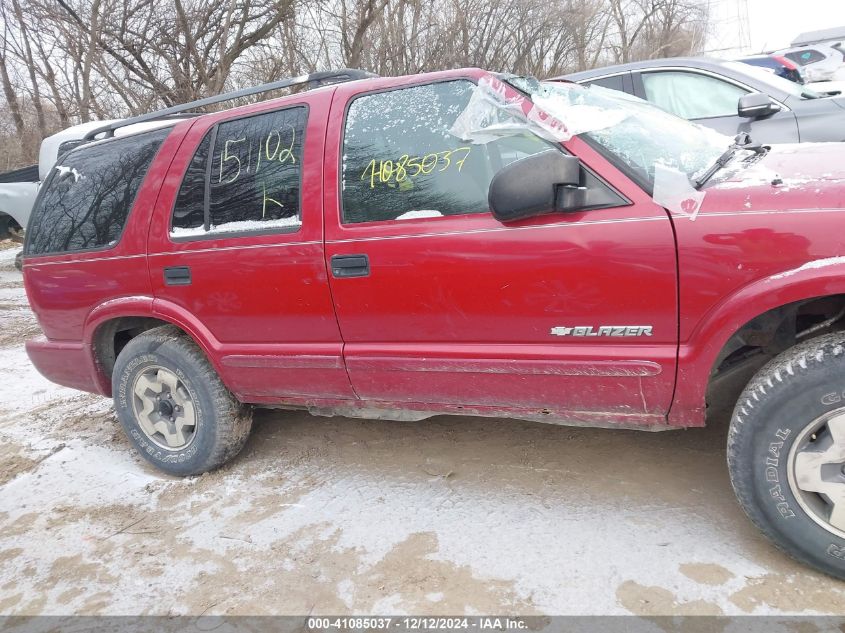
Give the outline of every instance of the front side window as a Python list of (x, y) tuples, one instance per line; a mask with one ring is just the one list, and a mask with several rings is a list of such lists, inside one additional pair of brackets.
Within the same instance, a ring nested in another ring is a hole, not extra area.
[(695, 119), (737, 115), (738, 100), (748, 92), (744, 89), (714, 77), (695, 73), (666, 71), (642, 73), (643, 86), (648, 101), (667, 111), (687, 119)]
[(116, 244), (125, 226), (136, 196), (150, 165), (170, 130), (166, 128), (82, 146), (61, 157), (43, 185), (44, 190), (33, 212), (32, 229), (27, 239), (27, 253), (33, 255), (87, 250), (112, 247)]
[(173, 237), (297, 228), (301, 225), (300, 205), (301, 167), (307, 110), (304, 106), (224, 122), (210, 130), (198, 147), (188, 167), (174, 205), (171, 232)]
[(475, 84), (464, 79), (399, 89), (357, 97), (349, 106), (344, 135), (342, 165), (342, 216), (345, 223), (422, 218), (488, 212), (487, 195), (490, 181), (499, 170), (514, 161), (549, 149), (548, 143), (530, 133), (505, 137), (482, 144), (473, 144), (450, 133), (450, 129), (469, 101)]

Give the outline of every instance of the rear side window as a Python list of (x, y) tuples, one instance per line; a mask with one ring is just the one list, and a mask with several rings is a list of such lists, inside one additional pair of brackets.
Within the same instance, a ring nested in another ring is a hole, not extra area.
[(235, 233), (296, 228), (301, 225), (300, 204), (301, 166), (307, 109), (302, 106), (224, 122), (210, 130), (199, 146), (188, 167), (174, 205), (170, 235), (175, 237), (200, 236), (209, 233)]
[(205, 186), (211, 136), (211, 131), (204, 138), (191, 160), (176, 199), (173, 212), (172, 225), (172, 232), (182, 229), (187, 230), (204, 227), (205, 219)]
[(117, 244), (125, 226), (137, 193), (152, 161), (170, 130), (164, 128), (79, 148), (66, 155), (54, 168), (44, 184), (44, 190), (33, 212), (26, 248), (28, 254), (33, 255), (70, 252), (112, 247)]

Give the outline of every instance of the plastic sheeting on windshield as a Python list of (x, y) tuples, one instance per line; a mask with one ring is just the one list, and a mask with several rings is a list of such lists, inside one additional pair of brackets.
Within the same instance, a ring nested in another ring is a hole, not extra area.
[(487, 76), (480, 79), (467, 105), (455, 121), (450, 131), (454, 135), (467, 141), (480, 144), (487, 143), (503, 136), (519, 135), (531, 132), (551, 142), (564, 142), (579, 134), (615, 125), (626, 117), (625, 113), (611, 110), (584, 103), (580, 91), (573, 90), (571, 98), (567, 96), (568, 91), (554, 92), (550, 91), (546, 94), (535, 94), (533, 102), (519, 94), (507, 96), (506, 84), (494, 77)]
[(705, 192), (695, 189), (690, 182), (689, 177), (678, 169), (656, 162), (654, 166), (654, 175), (653, 200), (676, 216), (686, 217), (693, 221), (695, 220), (705, 197)]

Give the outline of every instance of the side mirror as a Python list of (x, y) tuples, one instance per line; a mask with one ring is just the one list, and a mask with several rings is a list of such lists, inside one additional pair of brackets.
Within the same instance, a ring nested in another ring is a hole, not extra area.
[(555, 149), (518, 160), (499, 171), (492, 180), (489, 187), (488, 200), (493, 216), (501, 222), (509, 222), (559, 211), (572, 211), (585, 207), (586, 188), (580, 186), (582, 169), (578, 157), (565, 155)]
[(780, 106), (772, 100), (769, 96), (762, 93), (757, 92), (755, 93), (750, 93), (741, 97), (738, 101), (738, 116), (746, 118), (759, 118), (771, 115), (781, 110)]

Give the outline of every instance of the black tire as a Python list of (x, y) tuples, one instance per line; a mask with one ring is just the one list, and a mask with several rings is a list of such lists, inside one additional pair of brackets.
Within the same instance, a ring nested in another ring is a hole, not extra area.
[[(218, 468), (238, 454), (248, 438), (252, 421), (252, 409), (240, 403), (226, 388), (204, 354), (194, 342), (176, 327), (162, 326), (143, 333), (130, 340), (117, 357), (112, 377), (113, 394), (117, 415), (129, 440), (143, 457), (162, 471), (181, 476), (200, 474)], [(155, 372), (155, 368), (162, 368), (177, 375), (180, 387), (189, 397), (194, 412), (195, 426), (191, 427), (191, 441), (183, 447), (170, 448), (157, 441), (145, 431), (139, 419), (137, 408), (139, 404), (133, 390), (143, 373)]]
[[(754, 524), (783, 551), (800, 561), (839, 579), (845, 579), (845, 537), (829, 524), (824, 528), (824, 520), (813, 507), (825, 507), (821, 496), (816, 506), (813, 494), (796, 490), (795, 477), (790, 481), (792, 451), (806, 446), (809, 431), (833, 412), (845, 409), (845, 333), (833, 333), (809, 340), (782, 353), (759, 371), (744, 390), (734, 410), (728, 437), (727, 458), (732, 484), (741, 505)], [(841, 483), (845, 487), (845, 472)]]
[(23, 251), (19, 251), (21, 252), (18, 252), (15, 258), (15, 267), (18, 271), (22, 271), (23, 265)]
[(11, 216), (4, 214), (0, 214), (0, 240), (10, 239), (19, 242), (23, 242), (22, 230), (19, 224)]

